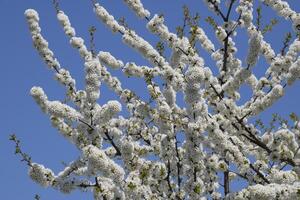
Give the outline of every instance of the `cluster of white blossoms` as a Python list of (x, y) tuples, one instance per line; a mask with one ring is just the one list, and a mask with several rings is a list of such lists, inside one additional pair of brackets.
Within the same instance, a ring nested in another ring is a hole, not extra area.
[(54, 174), (51, 169), (46, 168), (42, 165), (36, 163), (32, 163), (32, 166), (30, 166), (29, 171), (29, 175), (31, 178), (33, 180), (44, 187), (51, 185), (54, 179)]
[[(289, 129), (283, 125), (278, 130), (261, 133), (251, 122), (251, 117), (259, 114), (271, 106), (284, 95), (285, 86), (293, 84), (300, 76), (300, 41), (297, 37), (287, 48), (287, 53), (277, 54), (263, 36), (262, 32), (253, 23), (253, 0), (228, 1), (230, 12), (237, 11), (238, 19), (230, 20), (230, 13), (224, 14), (221, 0), (207, 0), (203, 1), (225, 22), (215, 27), (215, 34), (218, 44), (214, 44), (201, 27), (193, 26), (191, 32), (195, 34), (195, 41), (210, 55), (220, 73), (216, 76), (186, 36), (180, 37), (169, 30), (162, 15), (151, 15), (140, 0), (123, 0), (140, 19), (145, 19), (147, 29), (171, 48), (170, 59), (161, 55), (152, 44), (141, 37), (136, 32), (121, 24), (99, 3), (94, 3), (94, 13), (112, 32), (121, 34), (124, 43), (135, 50), (149, 62), (151, 66), (140, 65), (132, 61), (124, 62), (114, 57), (111, 53), (102, 51), (96, 53), (85, 45), (84, 39), (78, 36), (67, 15), (57, 7), (57, 18), (72, 47), (78, 51), (84, 63), (85, 79), (85, 88), (76, 90), (75, 82), (69, 71), (61, 67), (50, 48), (47, 41), (41, 34), (38, 13), (31, 8), (25, 11), (34, 46), (48, 67), (54, 71), (56, 80), (66, 87), (68, 97), (64, 102), (56, 100), (50, 101), (42, 88), (36, 86), (31, 89), (31, 95), (44, 113), (49, 115), (52, 125), (81, 152), (79, 159), (70, 163), (60, 172), (56, 174), (42, 165), (29, 162), (29, 175), (36, 182), (45, 187), (52, 187), (64, 193), (69, 193), (76, 189), (93, 192), (95, 199), (119, 200), (132, 199), (215, 199), (260, 199), (264, 200), (279, 199), (300, 199), (300, 123)], [(144, 79), (151, 101), (144, 101), (131, 90), (123, 88), (119, 79), (111, 75), (110, 69), (122, 71), (126, 76)], [(300, 29), (300, 15), (289, 7), (287, 2), (280, 0), (261, 0), (287, 20), (291, 20), (295, 31)], [(237, 50), (235, 39), (237, 28), (244, 28), (249, 35), (247, 55), (240, 60), (236, 55)], [(118, 96), (120, 100), (110, 100), (102, 105), (99, 102), (101, 84), (105, 84)], [(238, 90), (245, 85), (250, 85), (254, 95), (241, 106), (237, 102), (241, 95)], [(265, 57), (268, 67), (264, 77), (257, 78), (253, 70), (261, 57)], [(247, 182), (247, 186), (238, 192), (232, 192), (231, 186), (240, 179)], [(177, 101), (181, 94), (184, 100), (183, 106)], [(126, 116), (119, 116), (123, 109), (129, 111)]]
[(100, 6), (101, 5), (97, 3), (97, 4), (93, 5), (95, 6), (94, 10), (96, 14), (103, 22), (105, 24), (113, 31), (111, 32), (124, 32), (125, 30), (125, 28), (119, 25), (117, 21), (116, 21), (112, 15), (110, 15), (104, 7)]
[(128, 64), (127, 62), (123, 69), (124, 74), (128, 76), (143, 77), (148, 73), (149, 75), (156, 76), (158, 75), (160, 71), (159, 68), (156, 67), (152, 68), (145, 66), (138, 66), (133, 62), (129, 62)]
[(237, 193), (233, 193), (229, 195), (224, 199), (229, 200), (238, 200), (251, 199), (272, 200), (272, 199), (285, 200), (289, 199), (291, 200), (295, 199), (299, 199), (299, 187), (300, 187), (299, 183), (300, 182), (289, 185), (290, 184), (277, 184), (273, 183), (265, 186), (263, 185), (258, 184), (254, 186), (251, 186), (247, 189), (245, 189)]
[(287, 75), (287, 82), (290, 86), (300, 75), (300, 59), (298, 58), (296, 62), (293, 63), (289, 69), (289, 71)]
[(122, 61), (120, 60), (118, 60), (114, 57), (108, 52), (106, 52), (100, 51), (98, 55), (99, 60), (104, 64), (114, 69), (117, 69), (123, 66), (124, 65)]
[(31, 90), (31, 94), (36, 101), (40, 106), (44, 112), (49, 113), (49, 115), (61, 118), (65, 118), (69, 120), (77, 120), (81, 118), (82, 117), (80, 113), (78, 112), (73, 108), (67, 105), (62, 103), (59, 101), (49, 101), (42, 88), (38, 87), (33, 87)]
[(254, 66), (256, 63), (257, 62), (261, 47), (261, 41), (262, 37), (259, 33), (255, 33), (257, 34), (252, 35), (249, 41), (249, 52), (247, 58), (247, 64), (250, 66)]
[(238, 7), (237, 5), (236, 12), (240, 14), (241, 18), (240, 22), (242, 27), (249, 27), (251, 25), (253, 18), (253, 1), (244, 0), (240, 0), (240, 3)]
[(81, 150), (83, 150), (83, 155), (87, 160), (88, 174), (95, 176), (99, 175), (100, 174), (105, 177), (111, 178), (115, 184), (120, 184), (124, 178), (125, 173), (122, 167), (116, 164), (113, 160), (109, 159), (105, 153), (97, 147), (93, 145), (89, 145)]
[(208, 52), (214, 52), (215, 50), (214, 44), (211, 42), (207, 36), (202, 28), (198, 27), (194, 28), (196, 29), (196, 37), (199, 41), (202, 47), (203, 48)]
[(72, 27), (68, 17), (69, 16), (65, 15), (61, 10), (59, 13), (58, 11), (57, 18), (60, 23), (61, 23), (64, 28), (64, 30), (65, 34), (69, 36), (70, 37), (74, 37), (76, 33), (75, 32), (74, 28)]
[(300, 17), (299, 13), (298, 13), (291, 9), (289, 5), (286, 1), (278, 0), (262, 0), (262, 2), (273, 8), (276, 12), (277, 10), (277, 14), (287, 19), (291, 19), (292, 20), (293, 26), (295, 30), (300, 30)]
[(141, 18), (150, 17), (150, 12), (146, 9), (143, 7), (143, 5), (140, 0), (124, 0), (124, 1), (137, 15), (138, 16)]

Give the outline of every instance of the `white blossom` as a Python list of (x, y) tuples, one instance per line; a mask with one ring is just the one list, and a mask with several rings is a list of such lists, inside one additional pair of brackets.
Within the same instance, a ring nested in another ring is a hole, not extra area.
[(141, 18), (149, 17), (150, 16), (150, 12), (143, 7), (143, 5), (140, 0), (124, 0), (124, 1), (136, 14), (138, 16)]
[(86, 90), (87, 98), (92, 104), (96, 102), (100, 95), (100, 91), (99, 88), (101, 83), (100, 80), (100, 70), (101, 66), (100, 62), (96, 59), (89, 59), (91, 60), (86, 60), (85, 64), (86, 78), (85, 76), (86, 84)]
[(96, 14), (102, 21), (105, 24), (113, 31), (111, 32), (124, 32), (125, 30), (125, 28), (119, 25), (117, 21), (115, 20), (113, 16), (108, 13), (104, 7), (103, 7), (98, 3), (96, 3), (95, 6), (94, 11)]
[(227, 196), (225, 199), (231, 200), (254, 199), (259, 199), (264, 200), (275, 199), (277, 198), (282, 200), (287, 199), (295, 199), (299, 198), (299, 192), (298, 194), (299, 188), (299, 182), (292, 185), (284, 184), (270, 184), (265, 186), (258, 184), (253, 186), (249, 186), (248, 188), (241, 191), (237, 193), (233, 193)]
[(106, 52), (100, 51), (98, 55), (99, 60), (104, 64), (109, 66), (113, 68), (114, 69), (116, 69), (122, 67), (124, 65), (122, 61), (120, 60), (118, 60), (114, 57), (108, 52)]
[(297, 60), (297, 61), (292, 64), (287, 75), (287, 82), (289, 85), (293, 83), (296, 79), (300, 77), (300, 59)]
[(250, 37), (249, 42), (249, 47), (247, 59), (247, 64), (250, 66), (252, 66), (256, 64), (256, 62), (257, 62), (261, 47), (261, 35), (260, 35), (257, 33)]
[(33, 87), (30, 91), (31, 95), (35, 100), (37, 104), (41, 107), (42, 111), (45, 112), (47, 111), (47, 107), (46, 102), (47, 104), (48, 99), (46, 95), (41, 87)]
[(84, 148), (83, 149), (83, 153), (84, 157), (88, 159), (88, 168), (91, 174), (96, 175), (100, 172), (102, 172), (104, 176), (108, 176), (106, 177), (111, 178), (117, 183), (120, 184), (121, 182), (124, 178), (124, 173), (123, 169), (112, 160), (106, 156), (106, 154), (95, 146), (90, 145)]
[(46, 107), (47, 105), (47, 112), (48, 110), (49, 114), (54, 115), (54, 116), (68, 119), (73, 120), (77, 120), (81, 118), (81, 114), (79, 113), (73, 108), (69, 106), (58, 101), (48, 101)]
[(109, 121), (113, 116), (120, 112), (122, 108), (121, 104), (117, 101), (110, 101), (106, 103), (108, 104), (103, 105), (103, 106), (100, 111), (96, 113), (94, 119), (96, 120), (94, 121), (99, 121), (99, 123), (105, 123)]
[(34, 181), (44, 187), (47, 187), (51, 185), (55, 177), (53, 171), (47, 168), (46, 168), (42, 165), (36, 163), (32, 163), (32, 166), (29, 167), (29, 175), (33, 181)]
[(209, 52), (213, 51), (214, 53), (215, 49), (214, 44), (211, 42), (205, 33), (204, 30), (199, 27), (197, 27), (196, 30), (196, 36), (199, 41), (201, 45), (205, 50)]
[(59, 11), (57, 14), (57, 18), (59, 22), (60, 22), (64, 29), (66, 35), (68, 35), (70, 37), (74, 37), (76, 33), (75, 32), (74, 28), (72, 27), (68, 17), (63, 11)]

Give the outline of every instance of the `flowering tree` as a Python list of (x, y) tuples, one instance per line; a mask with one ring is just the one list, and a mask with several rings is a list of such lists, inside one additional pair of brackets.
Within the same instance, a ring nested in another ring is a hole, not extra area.
[[(96, 53), (93, 47), (94, 29), (90, 30), (92, 48), (86, 46), (83, 39), (77, 35), (68, 17), (54, 1), (57, 12), (57, 17), (72, 46), (77, 50), (84, 61), (85, 73), (85, 88), (79, 91), (69, 71), (61, 67), (41, 32), (38, 13), (32, 9), (25, 10), (25, 14), (35, 47), (49, 68), (54, 71), (56, 79), (66, 88), (67, 102), (49, 100), (41, 87), (34, 87), (30, 90), (32, 96), (43, 112), (49, 115), (53, 126), (82, 152), (79, 159), (72, 162), (57, 174), (40, 164), (33, 162), (20, 148), (18, 139), (13, 135), (10, 139), (16, 142), (16, 153), (20, 154), (29, 166), (29, 176), (36, 182), (45, 187), (52, 187), (64, 193), (68, 193), (76, 189), (93, 192), (95, 199), (260, 199), (300, 199), (300, 151), (300, 124), (295, 116), (295, 125), (291, 127), (283, 125), (276, 131), (261, 130), (248, 120), (258, 115), (284, 95), (284, 88), (293, 84), (300, 75), (300, 40), (298, 36), (289, 46), (290, 34), (286, 38), (284, 49), (277, 55), (262, 35), (272, 27), (260, 28), (260, 9), (257, 10), (257, 22), (253, 23), (253, 2), (249, 0), (230, 0), (226, 12), (221, 9), (220, 0), (204, 0), (207, 5), (224, 23), (219, 25), (211, 18), (206, 19), (213, 27), (219, 43), (217, 48), (202, 29), (197, 24), (197, 16), (191, 18), (185, 7), (185, 23), (183, 27), (178, 27), (176, 34), (169, 31), (162, 15), (151, 15), (139, 0), (123, 0), (139, 18), (147, 20), (147, 28), (162, 40), (156, 49), (122, 21), (118, 21), (99, 3), (93, 1), (94, 11), (97, 16), (112, 32), (121, 34), (123, 42), (134, 49), (150, 62), (152, 66), (139, 66), (133, 62), (123, 63), (108, 52)], [(144, 101), (131, 90), (123, 88), (118, 78), (112, 76), (107, 68), (120, 69), (128, 76), (138, 77), (145, 80), (151, 101)], [(290, 8), (287, 2), (280, 0), (261, 0), (264, 4), (277, 11), (277, 14), (292, 22), (295, 33), (300, 30), (300, 15)], [(238, 51), (233, 40), (238, 28), (245, 28), (249, 36), (248, 54), (244, 63), (234, 55)], [(106, 84), (120, 97), (120, 101), (112, 100), (101, 106), (97, 101), (100, 96), (100, 83)], [(219, 74), (215, 76), (199, 54), (195, 46), (197, 42), (210, 54), (219, 70)], [(252, 71), (261, 55), (265, 58), (269, 66), (264, 76), (258, 79)], [(249, 85), (254, 93), (251, 99), (242, 105), (237, 105), (240, 95), (238, 91), (242, 85)], [(231, 192), (230, 186), (238, 179), (242, 179), (249, 184), (239, 192)], [(186, 107), (180, 107), (176, 102), (178, 92), (183, 92)], [(172, 52), (170, 59), (163, 57), (163, 43), (167, 44)], [(123, 104), (129, 112), (128, 116), (118, 116)], [(182, 34), (187, 22), (190, 28), (190, 38)], [(230, 19), (230, 14), (235, 6), (238, 16), (237, 20)], [(163, 83), (156, 83), (154, 77), (160, 77)]]

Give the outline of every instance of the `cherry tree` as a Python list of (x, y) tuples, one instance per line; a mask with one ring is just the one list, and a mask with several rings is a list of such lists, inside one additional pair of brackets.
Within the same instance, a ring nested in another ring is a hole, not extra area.
[[(218, 44), (214, 44), (207, 34), (197, 23), (197, 16), (191, 19), (185, 7), (185, 21), (190, 26), (190, 38), (183, 34), (184, 27), (179, 27), (176, 33), (172, 33), (165, 24), (163, 15), (151, 13), (145, 8), (140, 0), (124, 0), (130, 9), (145, 22), (147, 29), (162, 41), (156, 48), (121, 21), (116, 20), (99, 2), (92, 1), (94, 13), (113, 33), (121, 34), (123, 42), (136, 51), (149, 62), (152, 66), (140, 66), (134, 62), (123, 62), (108, 52), (96, 52), (95, 48), (86, 46), (84, 39), (78, 35), (66, 13), (54, 2), (57, 13), (57, 18), (71, 44), (79, 53), (84, 62), (85, 78), (85, 88), (77, 89), (75, 81), (68, 70), (62, 67), (41, 32), (38, 12), (29, 8), (25, 13), (34, 46), (48, 67), (54, 72), (56, 80), (66, 88), (66, 102), (49, 99), (41, 87), (36, 86), (31, 89), (30, 93), (43, 112), (48, 115), (52, 124), (62, 135), (79, 149), (81, 153), (80, 157), (67, 165), (61, 172), (55, 174), (51, 169), (32, 161), (30, 157), (21, 150), (18, 139), (14, 135), (10, 138), (16, 143), (16, 153), (20, 154), (29, 167), (29, 175), (32, 180), (44, 187), (52, 187), (63, 193), (69, 193), (76, 189), (92, 192), (95, 199), (253, 199), (300, 199), (300, 193), (300, 142), (300, 124), (296, 118), (292, 127), (283, 124), (277, 130), (263, 131), (249, 121), (271, 106), (284, 95), (285, 88), (291, 86), (300, 76), (300, 37), (296, 37), (292, 42), (289, 34), (281, 52), (277, 54), (264, 38), (264, 33), (272, 27), (260, 28), (260, 9), (257, 10), (258, 16), (255, 23), (252, 0), (229, 0), (225, 12), (219, 0), (203, 0), (207, 5), (223, 23), (219, 24), (212, 18), (207, 19), (214, 29)], [(129, 77), (138, 77), (146, 82), (151, 101), (145, 101), (132, 91), (123, 87), (119, 79), (110, 73), (111, 69), (120, 70)], [(267, 6), (275, 10), (278, 15), (291, 22), (295, 33), (300, 30), (300, 14), (295, 11), (284, 0), (260, 0)], [(234, 40), (238, 29), (245, 29), (248, 35), (247, 58), (243, 60), (236, 57), (237, 49)], [(109, 101), (103, 105), (99, 104), (101, 84), (105, 84), (121, 99)], [(196, 42), (209, 53), (220, 71), (215, 76), (195, 46)], [(260, 57), (265, 57), (269, 68), (263, 77), (257, 78), (253, 71)], [(239, 91), (244, 84), (252, 88), (252, 97), (242, 105), (236, 104), (241, 95)], [(232, 192), (231, 185), (238, 179), (243, 179), (248, 185), (238, 192)], [(177, 105), (178, 93), (184, 93), (185, 107)], [(163, 56), (163, 44), (167, 44), (171, 51), (171, 57)], [(128, 111), (128, 116), (120, 116), (122, 109)], [(237, 12), (237, 19), (231, 19), (231, 12)], [(95, 28), (90, 30), (92, 45)], [(155, 82), (155, 77), (159, 77), (162, 83)]]

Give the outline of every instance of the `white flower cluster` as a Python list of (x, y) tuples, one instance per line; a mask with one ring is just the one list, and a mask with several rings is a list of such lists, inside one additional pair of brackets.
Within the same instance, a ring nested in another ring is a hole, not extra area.
[(95, 104), (96, 100), (98, 99), (100, 95), (100, 91), (99, 89), (101, 82), (100, 83), (101, 66), (100, 61), (99, 63), (98, 59), (94, 58), (94, 59), (87, 60), (84, 65), (85, 65), (86, 77), (85, 76), (86, 84), (86, 88), (87, 98), (88, 100), (91, 104)]
[(113, 31), (111, 32), (125, 32), (125, 28), (119, 25), (117, 21), (115, 20), (113, 16), (108, 13), (104, 7), (100, 6), (99, 2), (94, 5), (95, 6), (94, 11), (101, 21), (106, 25)]
[(57, 14), (57, 18), (59, 22), (60, 22), (64, 29), (66, 35), (68, 35), (70, 37), (75, 37), (76, 32), (75, 31), (73, 27), (72, 27), (68, 17), (63, 11), (59, 11)]
[(32, 163), (32, 166), (29, 167), (29, 172), (28, 172), (31, 179), (44, 187), (47, 187), (51, 185), (55, 177), (54, 174), (51, 169), (46, 168), (42, 165), (36, 163)]
[(79, 160), (72, 161), (69, 165), (65, 167), (63, 171), (59, 172), (56, 177), (55, 180), (58, 181), (64, 178), (69, 177), (67, 176), (75, 170), (76, 171), (75, 173), (80, 175), (84, 175), (83, 171), (86, 171), (82, 168), (85, 168), (85, 162), (81, 159), (77, 159)]
[(250, 109), (252, 112), (252, 114), (258, 114), (264, 110), (269, 107), (278, 99), (283, 96), (284, 93), (283, 88), (281, 85), (275, 85), (271, 91), (266, 95), (261, 98), (261, 99), (256, 101), (256, 102), (251, 105)]
[(299, 146), (297, 143), (296, 139), (295, 141), (295, 136), (292, 132), (287, 129), (284, 129), (284, 128), (275, 132), (272, 136), (273, 136), (272, 139), (269, 144), (270, 148), (274, 151), (273, 152), (271, 155), (272, 159), (276, 160), (277, 159), (293, 159), (295, 155), (296, 152), (297, 154), (297, 149)]
[(300, 77), (300, 58), (298, 58), (296, 62), (293, 63), (289, 69), (287, 76), (287, 82), (290, 86), (293, 82), (294, 83), (295, 80)]
[[(235, 136), (229, 137), (219, 129), (215, 127), (218, 122), (216, 120), (212, 119), (209, 126), (208, 127), (209, 136), (211, 137), (210, 140), (212, 141), (216, 140), (219, 141), (221, 140), (225, 142), (219, 144), (214, 148), (218, 151), (222, 151), (226, 150), (226, 156), (225, 154), (226, 160), (227, 160), (237, 164), (238, 168), (239, 168), (241, 173), (247, 172), (249, 168), (250, 168), (248, 159), (247, 159), (239, 149), (239, 146), (233, 144), (240, 144), (245, 145)], [(215, 165), (215, 168), (217, 168), (217, 165)], [(226, 167), (225, 165), (224, 167), (220, 167), (222, 168)], [(231, 142), (234, 141), (234, 143)]]
[(102, 177), (98, 178), (97, 178), (99, 185), (93, 189), (94, 195), (94, 199), (97, 200), (101, 200), (105, 199), (110, 200), (114, 199), (125, 200), (125, 196), (124, 192), (117, 187), (115, 186), (114, 182), (110, 179)]
[(267, 200), (276, 199), (282, 200), (291, 199), (297, 199), (299, 198), (299, 194), (300, 184), (299, 182), (296, 183), (292, 185), (286, 184), (276, 184), (274, 183), (266, 185), (262, 185), (258, 184), (253, 186), (249, 186), (248, 188), (236, 193), (232, 193), (228, 195), (225, 199), (228, 200), (234, 200), (255, 199)]
[(221, 42), (219, 43), (223, 43), (223, 42), (227, 36), (226, 30), (222, 27), (220, 26), (219, 25), (216, 29), (215, 35), (216, 33), (217, 39)]
[(117, 68), (123, 67), (124, 64), (123, 63), (121, 60), (118, 60), (114, 57), (108, 52), (106, 52), (100, 51), (98, 55), (98, 57), (100, 61), (101, 62), (106, 65), (114, 69), (119, 69)]
[(300, 29), (300, 15), (291, 9), (289, 5), (286, 1), (278, 0), (260, 0), (264, 3), (272, 8), (276, 11), (277, 11), (278, 15), (279, 15), (287, 19), (291, 19), (292, 20), (294, 29), (297, 31)]
[(300, 31), (300, 14), (298, 13), (293, 15), (292, 14), (292, 18), (291, 16), (293, 22), (293, 26), (295, 31), (298, 32)]
[(60, 68), (60, 64), (58, 62), (54, 57), (54, 55), (52, 51), (48, 48), (48, 43), (43, 37), (41, 34), (41, 29), (39, 26), (39, 18), (38, 14), (35, 10), (31, 9), (29, 9), (25, 11), (25, 16), (26, 16), (30, 31), (32, 35), (33, 42), (35, 47), (38, 51), (40, 55), (46, 63), (50, 68)]
[(88, 169), (90, 174), (92, 175), (96, 175), (100, 173), (101, 172), (103, 176), (107, 177), (112, 179), (115, 183), (120, 184), (124, 178), (125, 173), (122, 168), (118, 165), (112, 160), (108, 158), (104, 152), (98, 148), (92, 145), (88, 145), (87, 147), (83, 148), (83, 155), (88, 161)]
[(49, 101), (47, 104), (47, 110), (51, 116), (52, 115), (61, 118), (65, 118), (71, 120), (77, 120), (81, 118), (81, 114), (79, 113), (73, 108), (69, 106), (58, 101)]
[(257, 62), (261, 47), (262, 34), (261, 36), (259, 33), (255, 33), (257, 34), (252, 35), (249, 40), (249, 48), (247, 58), (247, 64), (250, 66), (254, 66), (256, 63)]
[(64, 85), (68, 86), (70, 88), (75, 88), (75, 79), (72, 78), (69, 71), (65, 69), (61, 68), (60, 70), (59, 68), (59, 73), (56, 73), (56, 74), (55, 78)]
[(138, 16), (141, 18), (150, 17), (150, 12), (146, 9), (143, 7), (143, 5), (140, 0), (124, 0), (124, 1), (136, 14)]
[(115, 115), (120, 112), (122, 108), (121, 104), (117, 101), (110, 101), (106, 103), (108, 104), (103, 105), (101, 109), (95, 114), (94, 118), (95, 122), (100, 123), (98, 124), (103, 124), (107, 122)]
[(150, 59), (151, 62), (154, 63), (156, 62), (160, 64), (163, 62), (160, 60), (158, 60), (160, 57), (159, 53), (146, 41), (137, 35), (134, 31), (129, 31), (131, 32), (126, 31), (123, 36), (122, 38), (124, 43), (135, 49), (145, 57), (145, 58)]
[(101, 73), (100, 77), (101, 81), (102, 81), (107, 84), (109, 88), (113, 90), (114, 92), (120, 96), (124, 90), (123, 89), (121, 86), (121, 84), (118, 78), (117, 77), (113, 77), (110, 73), (111, 72), (108, 72), (105, 66), (102, 66), (101, 69)]
[(155, 14), (151, 20), (147, 23), (147, 28), (152, 32), (158, 35), (162, 40), (167, 41), (168, 41), (169, 46), (174, 50), (176, 49), (177, 51), (180, 47), (181, 48), (184, 50), (185, 50), (189, 47), (189, 43), (187, 38), (184, 37), (183, 39), (178, 38), (176, 34), (169, 31), (168, 27), (164, 25), (164, 17), (161, 15), (159, 15)]
[(163, 94), (166, 100), (167, 104), (171, 107), (175, 106), (176, 98), (176, 93), (172, 86), (169, 86), (169, 85), (163, 90)]
[(151, 76), (155, 76), (159, 75), (160, 70), (156, 67), (152, 68), (145, 66), (138, 66), (133, 62), (128, 62), (130, 63), (126, 63), (125, 67), (123, 69), (124, 74), (128, 76), (133, 76), (143, 78), (141, 77), (145, 77), (145, 75)]
[(49, 101), (42, 88), (38, 87), (33, 87), (30, 92), (31, 92), (31, 94), (37, 103), (41, 108), (44, 112), (48, 113), (56, 117), (63, 118), (71, 120), (77, 120), (81, 118), (81, 114), (71, 107), (58, 101)]
[(203, 68), (201, 68), (198, 66), (192, 66), (194, 67), (189, 67), (185, 74), (185, 77), (187, 81), (184, 92), (185, 92), (185, 100), (189, 105), (190, 103), (190, 110), (189, 108), (190, 113), (194, 113), (194, 118), (197, 118), (197, 116), (195, 116), (197, 112), (197, 108), (201, 108), (201, 106), (196, 106), (201, 99), (201, 94), (199, 90), (200, 88), (200, 82), (202, 82), (204, 80), (205, 76)]
[(240, 0), (240, 3), (236, 9), (236, 12), (240, 14), (241, 16), (240, 22), (242, 27), (248, 27), (250, 26), (253, 19), (253, 3), (252, 1), (244, 0)]
[(241, 69), (236, 72), (234, 76), (229, 79), (222, 87), (223, 90), (228, 92), (231, 93), (231, 91), (235, 91), (239, 89), (239, 88), (244, 82), (245, 81), (250, 77), (251, 73), (248, 69), (241, 68)]
[(291, 59), (291, 57), (284, 57), (280, 55), (276, 57), (275, 57), (271, 63), (270, 67), (267, 69), (266, 74), (267, 75), (272, 75), (272, 77), (271, 81), (274, 83), (280, 83), (280, 79), (281, 81), (284, 77), (285, 79), (285, 74), (286, 74), (288, 70), (291, 66), (293, 62)]
[(175, 90), (179, 90), (181, 89), (183, 84), (183, 80), (182, 75), (173, 69), (169, 64), (157, 51), (157, 50), (146, 41), (142, 38), (137, 35), (134, 31), (126, 31), (122, 38), (124, 43), (125, 43), (136, 50), (143, 56), (150, 61), (153, 65), (158, 67), (161, 71), (161, 75), (167, 82), (173, 86)]
[(78, 49), (79, 52), (81, 57), (84, 58), (86, 58), (91, 57), (91, 53), (89, 52), (87, 48), (84, 44), (84, 40), (80, 37), (71, 37), (70, 42), (73, 47)]
[(32, 89), (30, 91), (31, 96), (32, 96), (38, 105), (39, 105), (43, 112), (46, 112), (47, 110), (47, 104), (46, 104), (48, 100), (48, 99), (43, 90), (41, 87), (32, 87)]
[(53, 127), (57, 128), (60, 133), (72, 143), (76, 145), (79, 149), (82, 145), (78, 139), (79, 134), (77, 130), (72, 128), (72, 127), (65, 122), (63, 118), (59, 118), (54, 116), (51, 117), (51, 122), (53, 126)]
[(261, 42), (261, 52), (262, 54), (266, 59), (269, 64), (271, 64), (271, 63), (275, 57), (275, 53), (273, 49), (272, 49), (270, 44), (263, 40)]
[(293, 171), (292, 170), (284, 171), (278, 169), (272, 168), (269, 177), (268, 175), (268, 179), (275, 183), (280, 184), (291, 184), (295, 183), (298, 179), (298, 175)]
[(214, 52), (215, 50), (214, 44), (211, 42), (207, 36), (202, 28), (198, 27), (196, 27), (196, 37), (199, 41), (202, 47), (203, 48), (208, 52)]
[(297, 59), (298, 54), (300, 51), (300, 41), (297, 37), (291, 44), (286, 54), (286, 57), (291, 57), (291, 61), (292, 59), (293, 61)]
[(25, 14), (26, 19), (27, 19), (30, 31), (34, 33), (32, 34), (39, 34), (41, 32), (41, 28), (40, 28), (38, 23), (39, 21), (39, 16), (37, 12), (35, 10), (31, 9), (27, 9), (24, 14)]

